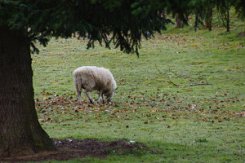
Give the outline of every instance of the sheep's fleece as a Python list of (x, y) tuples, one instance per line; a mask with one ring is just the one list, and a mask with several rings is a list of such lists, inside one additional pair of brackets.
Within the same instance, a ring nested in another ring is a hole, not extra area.
[(108, 69), (102, 67), (90, 66), (83, 66), (74, 70), (73, 73), (74, 81), (77, 93), (78, 100), (80, 101), (81, 99), (81, 92), (83, 89), (85, 93), (91, 103), (94, 103), (93, 99), (90, 97), (89, 92), (92, 92), (93, 90), (97, 90), (99, 94), (98, 102), (105, 102), (104, 99), (104, 95), (106, 98), (107, 102), (111, 102), (111, 99), (117, 87), (116, 83), (112, 74)]

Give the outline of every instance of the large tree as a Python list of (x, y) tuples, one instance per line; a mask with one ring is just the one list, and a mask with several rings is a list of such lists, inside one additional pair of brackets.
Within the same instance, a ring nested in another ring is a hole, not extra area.
[[(35, 42), (40, 42), (43, 46), (47, 45), (50, 37), (61, 37), (65, 38), (72, 37), (80, 37), (88, 39), (88, 47), (94, 47), (94, 42), (97, 41), (102, 45), (109, 48), (111, 44), (123, 51), (129, 53), (134, 51), (137, 55), (140, 42), (143, 37), (148, 38), (152, 36), (155, 31), (159, 31), (163, 28), (166, 21), (164, 20), (163, 9), (177, 16), (182, 22), (187, 24), (189, 12), (194, 9), (190, 9), (189, 5), (189, 0), (182, 1), (176, 0), (80, 0), (0, 0), (0, 157), (22, 154), (28, 154), (45, 150), (53, 150), (54, 148), (52, 141), (40, 125), (38, 121), (34, 103), (34, 97), (32, 81), (31, 52), (39, 52), (35, 46)], [(236, 0), (235, 6), (239, 14), (244, 16), (244, 0)], [(225, 11), (229, 11), (226, 6)], [(220, 0), (216, 2), (224, 2)]]
[(148, 38), (152, 36), (155, 31), (160, 31), (164, 25), (159, 9), (161, 5), (158, 1), (144, 0), (0, 0), (0, 157), (24, 154), (28, 154), (45, 150), (50, 150), (54, 149), (54, 145), (49, 137), (40, 125), (38, 121), (34, 103), (34, 97), (32, 80), (31, 55), (31, 51), (39, 51), (35, 46), (36, 40), (45, 46), (48, 42), (50, 37), (61, 37), (65, 38), (72, 37), (80, 37), (88, 39), (88, 47), (93, 47), (96, 40), (102, 45), (108, 47), (114, 45), (127, 53), (135, 51), (138, 55), (138, 50), (142, 37)]

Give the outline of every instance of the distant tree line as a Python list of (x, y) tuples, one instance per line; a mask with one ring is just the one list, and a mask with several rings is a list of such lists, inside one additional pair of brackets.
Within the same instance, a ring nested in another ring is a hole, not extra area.
[(194, 27), (196, 31), (197, 29), (200, 24), (204, 26), (210, 31), (212, 30), (212, 22), (213, 16), (215, 11), (219, 14), (223, 24), (225, 27), (227, 32), (231, 31), (230, 30), (230, 12), (231, 8), (234, 8), (238, 17), (243, 19), (245, 16), (245, 0), (170, 0), (164, 2), (164, 13), (172, 15), (175, 19), (176, 27), (178, 28), (182, 28), (189, 23), (189, 19), (190, 15), (194, 15), (195, 19), (194, 20)]

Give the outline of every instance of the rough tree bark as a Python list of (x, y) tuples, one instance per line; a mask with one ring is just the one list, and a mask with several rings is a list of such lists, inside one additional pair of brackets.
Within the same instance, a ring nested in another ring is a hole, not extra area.
[(30, 43), (25, 35), (21, 34), (24, 32), (13, 31), (4, 27), (0, 27), (0, 157), (8, 157), (12, 156), (30, 154), (44, 150), (53, 150), (54, 146), (51, 140), (44, 130), (41, 127), (38, 120), (34, 102), (34, 94), (32, 82), (32, 74), (30, 50)]

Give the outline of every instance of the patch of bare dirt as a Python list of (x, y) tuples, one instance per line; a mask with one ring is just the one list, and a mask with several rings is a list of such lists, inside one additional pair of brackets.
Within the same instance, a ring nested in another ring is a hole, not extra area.
[(93, 139), (78, 140), (74, 139), (67, 139), (63, 140), (54, 140), (54, 143), (57, 149), (56, 151), (42, 152), (32, 155), (20, 156), (16, 157), (6, 158), (0, 159), (0, 161), (7, 162), (19, 162), (34, 161), (55, 160), (66, 160), (78, 158), (85, 158), (83, 157), (89, 156), (101, 158), (105, 158), (107, 155), (112, 154), (122, 155), (125, 154), (139, 154), (145, 152), (149, 150), (144, 144), (132, 141), (126, 140), (120, 140), (109, 142), (105, 141), (101, 141)]
[(240, 32), (238, 35), (238, 37), (245, 37), (245, 32)]
[(236, 115), (240, 117), (245, 117), (245, 111), (240, 111), (242, 112), (237, 112)]
[[(143, 95), (133, 96), (128, 96), (128, 100), (125, 102), (117, 103), (113, 103), (109, 105), (100, 105), (98, 104), (92, 105), (85, 100), (82, 104), (77, 102), (77, 100), (71, 97), (63, 96), (52, 96), (46, 99), (42, 100), (36, 99), (36, 107), (39, 114), (39, 120), (41, 123), (50, 122), (56, 122), (52, 116), (54, 114), (68, 114), (72, 116), (77, 117), (77, 113), (85, 114), (93, 112), (94, 113), (102, 113), (106, 112), (111, 115), (111, 117), (119, 118), (123, 117), (123, 113), (130, 114), (128, 113), (140, 112), (140, 109), (136, 109), (140, 106), (148, 108), (150, 113), (160, 114), (160, 112), (167, 113), (169, 117), (173, 117), (170, 115), (175, 114), (175, 118), (185, 117), (189, 119), (191, 111), (191, 116), (195, 115), (200, 120), (206, 122), (220, 122), (228, 120), (235, 118), (241, 118), (245, 117), (243, 111), (239, 112), (232, 110), (226, 109), (242, 102), (244, 100), (236, 96), (230, 96), (226, 93), (211, 98), (205, 99), (201, 101), (189, 101), (182, 97), (165, 94), (161, 94), (154, 97), (144, 97)], [(203, 107), (207, 107), (208, 104), (208, 110)]]

